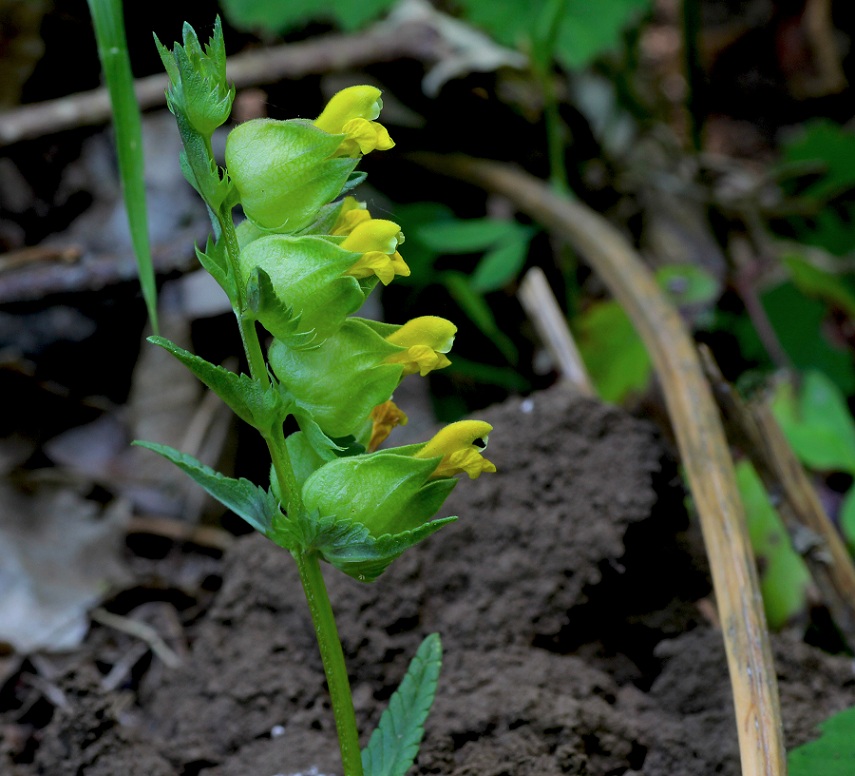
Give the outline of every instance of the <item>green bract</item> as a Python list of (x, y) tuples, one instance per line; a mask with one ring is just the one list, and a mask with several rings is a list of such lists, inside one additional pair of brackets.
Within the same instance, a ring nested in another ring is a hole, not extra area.
[(226, 59), (221, 23), (219, 17), (215, 23), (214, 34), (203, 51), (195, 32), (189, 24), (185, 23), (183, 29), (184, 47), (176, 44), (171, 52), (155, 38), (161, 58), (170, 78), (170, 87), (166, 94), (170, 110), (177, 116), (181, 116), (194, 129), (202, 135), (210, 137), (214, 130), (225, 122), (230, 115), (235, 92), (234, 87), (227, 84), (225, 71)]
[(416, 459), (405, 453), (423, 446), (416, 445), (338, 459), (327, 463), (307, 479), (303, 487), (303, 498), (307, 509), (364, 525), (376, 539), (387, 534), (395, 535), (414, 530), (429, 522), (458, 481), (452, 478), (430, 479), (439, 459)]
[(355, 434), (374, 407), (390, 399), (403, 374), (403, 367), (398, 364), (385, 364), (383, 359), (404, 349), (388, 343), (371, 329), (367, 323), (358, 319), (347, 319), (341, 328), (317, 347), (300, 350), (294, 349), (275, 339), (268, 353), (269, 361), (274, 373), (303, 410), (309, 412), (328, 437), (337, 438)]
[(239, 125), (228, 136), (225, 155), (227, 167), (247, 217), (259, 227), (265, 230), (292, 234), (305, 228), (317, 219), (319, 210), (341, 193), (358, 160), (346, 157), (332, 158), (342, 141), (342, 135), (330, 135), (304, 120), (279, 121), (267, 119), (255, 119)]
[[(245, 283), (249, 281), (255, 268), (260, 267), (268, 276), (277, 296), (299, 319), (299, 331), (314, 333), (318, 342), (322, 341), (340, 327), (346, 317), (360, 308), (364, 302), (366, 294), (358, 279), (344, 275), (360, 256), (343, 250), (333, 243), (318, 236), (292, 237), (285, 235), (268, 235), (252, 241), (242, 250), (239, 258), (241, 273)], [(286, 336), (277, 318), (262, 310), (258, 319), (274, 336)]]

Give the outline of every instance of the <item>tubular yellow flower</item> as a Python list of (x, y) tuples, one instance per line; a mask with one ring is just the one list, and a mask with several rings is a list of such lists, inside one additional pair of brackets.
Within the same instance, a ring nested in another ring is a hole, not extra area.
[(448, 366), (451, 362), (445, 355), (451, 349), (457, 329), (455, 325), (448, 320), (435, 316), (422, 316), (406, 323), (395, 332), (387, 337), (385, 341), (407, 349), (384, 359), (386, 363), (402, 364), (404, 368), (403, 376), (418, 373), (425, 377), (430, 371)]
[(442, 458), (431, 478), (449, 477), (462, 472), (466, 473), (470, 479), (475, 479), (485, 472), (489, 473), (497, 471), (495, 465), (482, 456), (482, 451), (486, 448), (489, 434), (492, 430), (492, 426), (484, 421), (472, 420), (464, 420), (449, 425), (439, 431), (414, 457), (419, 458)]
[(358, 224), (371, 220), (371, 215), (364, 203), (357, 201), (353, 196), (347, 196), (344, 199), (336, 221), (330, 233), (334, 236), (346, 236), (350, 234)]
[(376, 275), (384, 285), (388, 285), (396, 275), (409, 276), (411, 271), (396, 248), (405, 241), (399, 225), (383, 219), (370, 219), (359, 222), (341, 244), (341, 248), (356, 253), (363, 253), (362, 257), (345, 273), (358, 279)]
[(389, 400), (378, 405), (371, 411), (370, 416), (373, 425), (370, 439), (366, 448), (369, 453), (375, 451), (379, 446), (390, 434), (397, 425), (407, 425), (408, 419), (406, 415), (393, 401)]
[(342, 156), (355, 156), (368, 153), (373, 150), (387, 150), (395, 146), (384, 126), (373, 120), (378, 117), (382, 108), (381, 91), (374, 87), (363, 85), (346, 88), (334, 95), (322, 113), (314, 123), (316, 127), (330, 134), (344, 134), (345, 138), (336, 154)]

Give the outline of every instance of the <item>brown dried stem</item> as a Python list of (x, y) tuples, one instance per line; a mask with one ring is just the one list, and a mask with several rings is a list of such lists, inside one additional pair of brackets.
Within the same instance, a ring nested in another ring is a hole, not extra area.
[(508, 165), (462, 157), (420, 156), (415, 160), (443, 174), (465, 180), (508, 198), (516, 207), (574, 245), (598, 273), (630, 317), (648, 349), (657, 370), (700, 521), (709, 560), (724, 639), (734, 699), (743, 774), (747, 776), (782, 776), (787, 773), (777, 686), (755, 565), (733, 469), (733, 465), (717, 408), (701, 366), (698, 353), (679, 316), (664, 296), (631, 244), (603, 218), (584, 205), (556, 195), (545, 183)]
[[(358, 35), (337, 35), (319, 36), (308, 41), (249, 51), (228, 58), (227, 77), (239, 88), (250, 85), (269, 84), (285, 78), (298, 78), (311, 74), (324, 73), (405, 58), (415, 58), (429, 63), (437, 58), (437, 32), (430, 24), (408, 21), (394, 26), (378, 26)], [(0, 114), (0, 147), (81, 126), (91, 126), (106, 123), (112, 114), (107, 89), (100, 88), (41, 103), (23, 106)], [(165, 105), (166, 75), (158, 74), (135, 80), (135, 91), (142, 110)]]
[(713, 388), (731, 439), (752, 462), (766, 490), (777, 501), (777, 508), (790, 535), (795, 549), (803, 558), (821, 595), (849, 649), (855, 649), (855, 566), (838, 532), (826, 514), (810, 481), (787, 441), (767, 402), (762, 400), (745, 402), (722, 376), (709, 351), (702, 347), (701, 353), (704, 366)]

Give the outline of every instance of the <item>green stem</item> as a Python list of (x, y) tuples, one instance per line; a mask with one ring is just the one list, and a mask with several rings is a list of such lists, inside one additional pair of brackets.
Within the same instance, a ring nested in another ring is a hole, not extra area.
[(281, 429), (275, 429), (273, 433), (265, 437), (271, 457), (274, 471), (286, 508), (286, 512), (290, 515), (302, 514), (303, 506), (300, 489), (298, 486), (289, 454), (285, 445), (285, 440)]
[(330, 693), (340, 747), (344, 776), (363, 776), (361, 754), (349, 681), (339, 637), (317, 554), (313, 552), (294, 554), (311, 614)]

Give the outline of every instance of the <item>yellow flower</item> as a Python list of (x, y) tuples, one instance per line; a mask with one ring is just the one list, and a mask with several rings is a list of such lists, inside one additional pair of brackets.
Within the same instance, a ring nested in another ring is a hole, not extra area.
[(381, 91), (375, 87), (362, 85), (347, 88), (334, 95), (322, 113), (314, 123), (316, 127), (330, 134), (344, 134), (345, 138), (338, 150), (337, 155), (344, 156), (354, 156), (368, 153), (373, 150), (387, 150), (395, 146), (384, 126), (374, 121), (379, 115), (382, 108)]
[(399, 225), (383, 219), (370, 219), (359, 222), (341, 244), (341, 248), (364, 255), (345, 273), (359, 279), (376, 275), (384, 285), (388, 285), (396, 275), (409, 276), (411, 271), (396, 248), (405, 241)]
[(443, 457), (431, 477), (449, 477), (464, 471), (471, 479), (477, 478), (482, 473), (496, 472), (496, 466), (482, 456), (482, 451), (486, 448), (489, 434), (492, 430), (492, 426), (484, 421), (472, 420), (464, 420), (449, 425), (439, 431), (414, 457), (421, 458), (430, 458)]
[(408, 421), (406, 414), (402, 412), (393, 401), (389, 400), (377, 405), (371, 412), (369, 416), (373, 425), (370, 439), (367, 446), (367, 452), (374, 452), (379, 446), (389, 435), (394, 428), (399, 425), (406, 425)]
[(404, 368), (403, 376), (418, 372), (422, 376), (426, 376), (430, 371), (448, 366), (451, 362), (445, 355), (451, 349), (457, 329), (453, 323), (440, 317), (432, 316), (422, 316), (408, 322), (386, 338), (387, 342), (407, 349), (384, 359), (386, 363), (402, 364)]
[(353, 196), (347, 196), (344, 199), (336, 221), (330, 234), (334, 236), (348, 236), (358, 224), (371, 220), (371, 216), (364, 203), (357, 201)]

